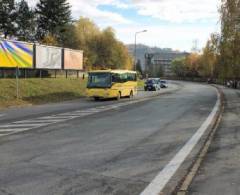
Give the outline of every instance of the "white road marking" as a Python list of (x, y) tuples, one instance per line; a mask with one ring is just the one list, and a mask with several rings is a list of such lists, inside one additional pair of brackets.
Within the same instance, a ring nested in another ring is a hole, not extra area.
[(39, 119), (46, 120), (53, 120), (51, 119), (56, 120), (63, 120), (67, 118), (62, 116), (61, 116), (57, 115), (59, 116), (52, 116), (42, 117)]
[(15, 132), (28, 130), (30, 128), (15, 128), (17, 129), (13, 128), (15, 129), (0, 129), (0, 132)]
[(60, 122), (65, 120), (62, 119), (48, 119), (40, 118), (36, 118), (36, 121), (44, 121), (48, 123), (49, 122)]
[(0, 117), (4, 117), (6, 115), (4, 114), (0, 114)]
[(146, 98), (141, 100), (136, 100), (127, 102), (123, 102), (113, 105), (100, 106), (95, 108), (89, 108), (85, 110), (81, 110), (70, 112), (41, 117), (27, 120), (19, 121), (0, 126), (0, 131), (4, 132), (9, 131), (9, 133), (4, 133), (0, 134), (0, 136), (9, 135), (18, 132), (27, 131), (32, 129), (50, 125), (53, 124), (77, 118), (81, 118), (81, 117), (90, 115), (118, 108), (122, 106), (124, 106), (136, 103), (143, 101), (144, 101), (148, 98)]
[(166, 185), (176, 172), (190, 153), (199, 141), (211, 123), (220, 108), (220, 95), (218, 91), (218, 98), (216, 103), (212, 111), (208, 117), (202, 125), (186, 144), (183, 147), (174, 157), (163, 169), (155, 178), (146, 188), (140, 195), (159, 195), (162, 191)]
[(35, 120), (22, 121), (18, 121), (11, 124), (30, 124), (28, 123), (32, 124), (30, 123), (43, 124), (51, 124), (52, 122), (48, 120), (49, 121), (41, 120), (37, 120), (33, 119)]
[(4, 125), (0, 125), (0, 129), (7, 128), (12, 128), (25, 127), (40, 126), (42, 125), (40, 124), (33, 123), (35, 124), (31, 123), (33, 124), (14, 124)]

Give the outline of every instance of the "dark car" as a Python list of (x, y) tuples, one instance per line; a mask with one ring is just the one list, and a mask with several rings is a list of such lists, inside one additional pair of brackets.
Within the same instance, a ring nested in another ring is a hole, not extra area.
[(160, 87), (163, 88), (168, 88), (168, 85), (167, 81), (161, 80), (160, 83)]
[(147, 80), (146, 81), (144, 86), (144, 90), (147, 91), (155, 91), (160, 90), (160, 83), (159, 79), (149, 79)]

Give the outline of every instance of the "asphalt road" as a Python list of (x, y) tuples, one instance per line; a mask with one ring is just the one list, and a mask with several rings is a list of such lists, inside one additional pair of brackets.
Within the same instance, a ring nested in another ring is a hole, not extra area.
[[(173, 93), (167, 94), (141, 101), (136, 101), (129, 104), (127, 99), (117, 103), (112, 101), (94, 102), (90, 101), (86, 102), (81, 100), (74, 102), (63, 103), (61, 108), (61, 104), (56, 104), (56, 108), (43, 106), (39, 107), (19, 109), (1, 112), (0, 125), (5, 128), (27, 127), (48, 121), (45, 126), (39, 126), (31, 130), (7, 136), (0, 137), (0, 195), (48, 195), (111, 194), (122, 195), (127, 194), (132, 195), (141, 193), (146, 187), (192, 136), (206, 119), (216, 103), (217, 96), (215, 89), (209, 86), (189, 83), (181, 83), (181, 89)], [(69, 116), (74, 118), (61, 119)], [(18, 120), (15, 124), (8, 124)], [(29, 120), (22, 123), (21, 120)], [(48, 122), (54, 119), (54, 123)], [(49, 116), (55, 114), (54, 118)]]
[(225, 96), (225, 110), (222, 121), (213, 141), (211, 145), (208, 153), (198, 173), (190, 187), (189, 194), (200, 195), (239, 195), (240, 193), (240, 127), (240, 91), (231, 89), (222, 88)]

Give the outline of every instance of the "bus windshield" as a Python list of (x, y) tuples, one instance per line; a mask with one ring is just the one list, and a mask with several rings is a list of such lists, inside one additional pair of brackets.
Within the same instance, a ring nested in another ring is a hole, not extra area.
[(90, 73), (89, 76), (88, 80), (88, 84), (87, 87), (90, 88), (107, 88), (111, 87), (111, 74), (109, 73)]

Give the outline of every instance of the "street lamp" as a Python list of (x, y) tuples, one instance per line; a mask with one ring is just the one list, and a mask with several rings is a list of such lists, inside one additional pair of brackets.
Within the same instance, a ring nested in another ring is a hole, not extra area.
[(134, 52), (134, 70), (136, 70), (136, 56), (137, 50), (136, 52), (137, 47), (136, 49), (137, 45), (137, 36), (138, 34), (147, 32), (147, 30), (141, 30), (143, 31), (135, 32), (135, 39)]

